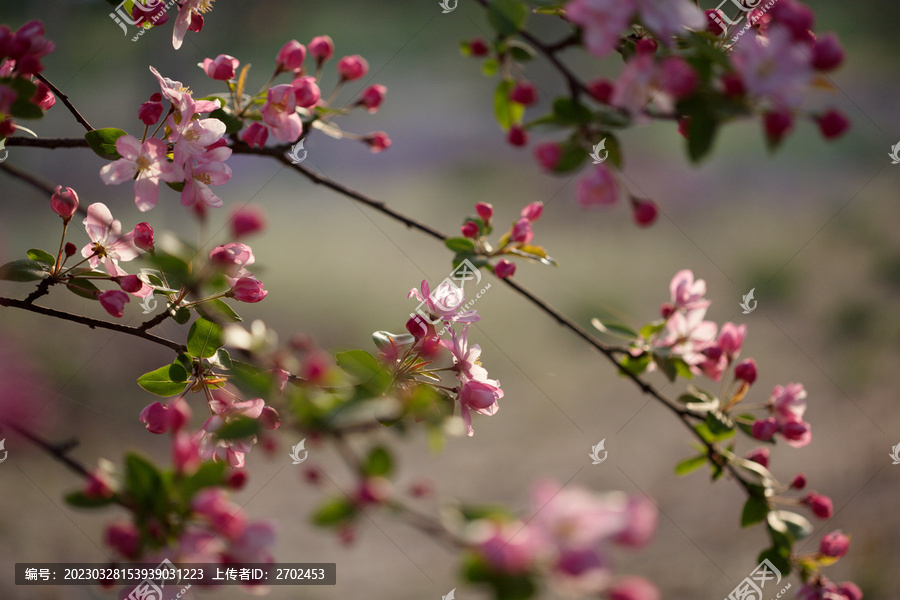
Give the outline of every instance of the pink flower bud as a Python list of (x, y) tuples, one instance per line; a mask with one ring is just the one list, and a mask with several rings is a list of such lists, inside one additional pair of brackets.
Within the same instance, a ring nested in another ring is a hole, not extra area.
[(608, 600), (660, 600), (661, 596), (659, 590), (650, 582), (644, 578), (633, 576), (627, 576), (619, 579), (609, 590), (607, 596)]
[(199, 451), (199, 443), (192, 436), (185, 432), (180, 432), (173, 435), (171, 449), (172, 457), (172, 461), (178, 473), (194, 473), (200, 465), (202, 461)]
[(351, 81), (359, 79), (363, 77), (367, 74), (369, 67), (367, 61), (359, 55), (354, 55), (341, 58), (338, 62), (337, 69), (340, 76), (343, 81)]
[(781, 426), (780, 431), (789, 445), (796, 447), (802, 447), (808, 445), (811, 440), (811, 429), (809, 424), (803, 421), (789, 421)]
[(752, 426), (752, 437), (762, 441), (767, 441), (771, 439), (774, 434), (778, 431), (778, 423), (772, 416), (765, 419), (755, 421)]
[(77, 247), (72, 242), (67, 242), (64, 247), (64, 250), (66, 257), (70, 257), (74, 255), (77, 251)]
[(235, 239), (254, 233), (262, 231), (265, 227), (265, 219), (261, 209), (254, 207), (244, 207), (233, 211), (230, 219), (232, 235)]
[(482, 38), (474, 38), (468, 42), (470, 54), (475, 57), (482, 57), (487, 55), (489, 51), (489, 46), (487, 42)]
[(107, 526), (104, 535), (104, 539), (105, 543), (126, 558), (133, 559), (138, 557), (140, 553), (140, 534), (136, 527), (130, 522), (118, 521)]
[(757, 378), (757, 367), (755, 361), (752, 359), (746, 359), (736, 364), (734, 372), (735, 378), (743, 381), (750, 385), (754, 383)]
[(598, 79), (587, 84), (588, 91), (594, 99), (603, 104), (609, 104), (614, 90), (614, 83), (607, 79)]
[(210, 253), (210, 261), (216, 266), (222, 269), (231, 276), (235, 276), (239, 270), (253, 264), (255, 260), (252, 250), (248, 245), (236, 242), (219, 246), (213, 249)]
[(562, 156), (562, 150), (559, 144), (551, 142), (545, 142), (536, 146), (534, 150), (534, 155), (539, 165), (544, 169), (548, 171), (553, 171), (559, 163)]
[(231, 288), (230, 296), (241, 302), (251, 303), (255, 303), (264, 299), (267, 295), (268, 291), (264, 290), (261, 282), (251, 277), (240, 277)]
[(390, 497), (390, 482), (386, 479), (382, 477), (369, 477), (360, 484), (356, 491), (355, 498), (356, 503), (361, 506), (365, 506), (382, 503)]
[(242, 131), (240, 138), (246, 143), (252, 147), (262, 148), (265, 144), (268, 136), (268, 130), (262, 123), (254, 122)]
[(434, 493), (432, 481), (423, 478), (412, 483), (409, 488), (409, 495), (415, 498), (425, 498), (430, 496)]
[(749, 451), (745, 456), (746, 459), (757, 463), (768, 469), (770, 454), (770, 449), (763, 447), (758, 447)]
[(239, 490), (244, 488), (248, 479), (247, 471), (243, 469), (236, 469), (231, 471), (226, 475), (225, 482), (228, 487), (234, 490)]
[(226, 81), (234, 79), (238, 67), (240, 63), (239, 60), (229, 55), (220, 54), (214, 59), (206, 58), (201, 65), (207, 76), (215, 80)]
[(290, 85), (293, 89), (297, 106), (307, 108), (312, 107), (318, 104), (321, 98), (321, 91), (314, 78), (310, 76), (296, 78)]
[(94, 499), (106, 498), (110, 498), (115, 494), (111, 484), (108, 473), (99, 469), (96, 469), (89, 474), (82, 492), (86, 497)]
[(15, 124), (11, 118), (8, 118), (0, 121), (0, 138), (5, 138), (9, 137), (13, 135), (17, 128)]
[(384, 85), (375, 84), (365, 89), (360, 96), (359, 104), (365, 106), (369, 113), (375, 113), (382, 103), (388, 89)]
[(191, 12), (191, 19), (188, 27), (188, 31), (199, 32), (202, 30), (204, 23), (204, 19), (201, 14), (196, 12)]
[(819, 37), (814, 44), (812, 53), (813, 55), (812, 63), (814, 68), (821, 71), (830, 71), (835, 69), (843, 63), (844, 59), (844, 51), (840, 44), (836, 35), (832, 33), (828, 33)]
[(262, 410), (258, 419), (258, 420), (263, 428), (269, 430), (276, 430), (281, 427), (282, 422), (279, 414), (272, 406), (265, 406)]
[(530, 221), (526, 218), (522, 217), (513, 226), (510, 236), (511, 241), (522, 244), (527, 244), (531, 242), (533, 238), (533, 233)]
[(794, 39), (799, 41), (809, 39), (809, 30), (813, 28), (814, 22), (814, 13), (809, 7), (794, 0), (779, 0), (769, 11), (772, 17), (773, 21), (786, 27), (791, 33)]
[(678, 124), (678, 133), (687, 139), (689, 136), (689, 131), (691, 118), (686, 116), (684, 117), (679, 117), (677, 122)]
[(668, 319), (675, 311), (675, 307), (671, 302), (666, 302), (661, 305), (660, 310), (660, 314), (663, 319)]
[(525, 219), (533, 223), (541, 217), (543, 209), (543, 202), (537, 201), (529, 204), (521, 211), (520, 216)]
[(140, 414), (140, 421), (144, 423), (148, 431), (157, 434), (162, 434), (168, 432), (170, 425), (169, 414), (169, 407), (157, 401), (150, 404), (143, 409)]
[(790, 485), (790, 487), (799, 490), (803, 489), (807, 485), (807, 480), (805, 474), (800, 473), (795, 476)]
[(135, 293), (139, 291), (143, 288), (143, 283), (138, 276), (134, 274), (130, 275), (119, 277), (117, 281), (122, 290), (129, 293)]
[(821, 519), (828, 519), (832, 517), (833, 513), (833, 505), (831, 499), (828, 497), (814, 492), (810, 492), (800, 501), (810, 507), (811, 510), (815, 516)]
[(308, 47), (310, 55), (315, 59), (318, 64), (322, 64), (332, 58), (334, 51), (334, 44), (332, 40), (329, 36), (325, 35), (326, 36), (317, 36), (312, 39)]
[(658, 43), (654, 40), (649, 38), (645, 38), (638, 41), (635, 45), (637, 54), (655, 54), (658, 48)]
[(849, 548), (849, 538), (838, 529), (822, 537), (819, 550), (824, 556), (834, 558), (841, 558), (846, 554)]
[(43, 82), (39, 81), (37, 83), (37, 89), (30, 100), (30, 103), (35, 105), (45, 111), (50, 109), (55, 105), (56, 99), (48, 87)]
[(627, 509), (627, 523), (625, 529), (615, 536), (615, 541), (625, 546), (635, 548), (646, 546), (652, 539), (657, 527), (658, 519), (658, 512), (654, 503), (642, 494), (629, 497)]
[(392, 143), (386, 132), (376, 131), (365, 136), (364, 140), (369, 146), (371, 153), (378, 153), (383, 151), (390, 147)]
[(843, 582), (838, 586), (838, 590), (843, 596), (845, 600), (863, 600), (863, 593), (857, 585), (849, 581), (847, 582)]
[(276, 57), (276, 72), (291, 71), (298, 74), (302, 69), (306, 55), (306, 47), (295, 40), (291, 40), (285, 44), (279, 51)]
[(764, 119), (764, 124), (766, 136), (770, 143), (777, 144), (793, 129), (793, 115), (791, 111), (786, 109), (776, 109), (776, 110), (766, 113)]
[(120, 319), (123, 315), (124, 304), (129, 302), (130, 298), (125, 292), (118, 290), (110, 290), (99, 293), (98, 298), (102, 307), (111, 315)]
[(51, 197), (51, 206), (52, 210), (66, 221), (70, 220), (76, 211), (79, 205), (79, 199), (77, 193), (71, 188), (67, 187), (63, 190), (62, 186), (57, 186), (55, 191)]
[(464, 237), (469, 238), (476, 238), (479, 233), (479, 229), (478, 224), (473, 221), (468, 221), (460, 227), (461, 232)]
[(163, 114), (163, 105), (159, 102), (153, 102), (149, 101), (141, 104), (138, 111), (138, 117), (145, 125), (150, 126), (156, 124)]
[(515, 274), (516, 268), (516, 264), (506, 259), (501, 259), (494, 267), (494, 274), (502, 280)]
[(843, 135), (850, 128), (850, 121), (840, 110), (832, 109), (815, 118), (820, 130), (824, 138), (828, 140), (835, 139)]
[(510, 93), (509, 99), (514, 102), (527, 106), (533, 105), (538, 99), (536, 87), (532, 83), (525, 81), (518, 81)]
[(633, 213), (633, 217), (635, 222), (638, 226), (645, 227), (652, 225), (658, 217), (658, 207), (652, 200), (639, 198), (635, 197), (631, 197), (631, 202)]
[(144, 251), (151, 252), (154, 250), (154, 232), (152, 227), (146, 222), (142, 222), (135, 226), (133, 239), (135, 246)]
[(588, 175), (580, 180), (576, 188), (576, 196), (580, 204), (584, 207), (595, 205), (605, 206), (613, 204), (617, 201), (619, 193), (618, 186), (612, 174), (604, 163), (595, 166)]
[(707, 19), (707, 31), (717, 36), (722, 35), (727, 30), (727, 26), (723, 20), (723, 13), (717, 9), (708, 9), (704, 11)]
[(493, 215), (493, 208), (491, 204), (482, 202), (478, 202), (475, 206), (476, 212), (481, 219), (486, 223), (487, 223), (492, 219)]
[(507, 140), (511, 145), (519, 147), (527, 145), (528, 141), (528, 133), (520, 126), (514, 125), (510, 127), (507, 136)]
[(732, 98), (744, 95), (746, 92), (743, 82), (739, 75), (732, 73), (726, 73), (721, 78), (721, 83), (722, 83), (725, 95)]
[(674, 56), (663, 59), (661, 66), (661, 78), (664, 83), (663, 89), (676, 99), (683, 99), (693, 94), (699, 83), (699, 77), (693, 67), (683, 59), (679, 57)]

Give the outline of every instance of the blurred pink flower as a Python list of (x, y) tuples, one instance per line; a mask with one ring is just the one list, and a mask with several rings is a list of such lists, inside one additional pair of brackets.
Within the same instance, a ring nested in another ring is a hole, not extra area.
[(635, 0), (573, 0), (566, 5), (566, 15), (570, 21), (581, 27), (583, 33), (584, 43), (589, 52), (601, 58), (611, 53), (619, 43), (619, 36), (625, 32), (633, 17), (637, 6)]

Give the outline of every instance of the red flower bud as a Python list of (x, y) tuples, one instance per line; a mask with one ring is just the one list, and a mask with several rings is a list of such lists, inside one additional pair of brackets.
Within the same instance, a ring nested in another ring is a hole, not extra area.
[(51, 209), (66, 221), (71, 220), (79, 205), (79, 201), (77, 193), (71, 188), (67, 187), (63, 190), (62, 186), (57, 186), (55, 191), (51, 197)]
[(479, 232), (479, 228), (477, 224), (473, 221), (468, 221), (463, 225), (461, 227), (461, 232), (464, 237), (469, 238), (476, 238)]
[(847, 552), (849, 548), (849, 538), (838, 529), (822, 537), (820, 544), (820, 551), (825, 557), (838, 558), (843, 557)]
[(154, 250), (154, 233), (152, 228), (149, 223), (143, 222), (135, 226), (134, 231), (134, 242), (137, 247), (145, 251), (149, 252)]
[(807, 485), (807, 480), (805, 474), (800, 473), (795, 476), (790, 485), (793, 488), (799, 490), (803, 489)]
[(614, 89), (614, 85), (609, 79), (598, 79), (587, 84), (588, 92), (598, 101), (604, 104), (609, 104)]
[(546, 142), (536, 146), (534, 150), (534, 155), (539, 165), (544, 169), (548, 171), (553, 171), (559, 163), (562, 156), (562, 150), (558, 143)]
[(332, 40), (329, 36), (325, 35), (326, 36), (317, 36), (312, 39), (308, 47), (310, 54), (316, 61), (320, 65), (332, 58), (334, 51), (334, 44)]
[(532, 83), (525, 81), (518, 81), (510, 93), (510, 100), (514, 102), (528, 106), (532, 105), (537, 102), (537, 89)]
[(376, 84), (365, 89), (360, 96), (359, 104), (360, 104), (366, 107), (369, 113), (375, 113), (382, 103), (386, 94), (387, 90), (386, 86)]
[(763, 447), (757, 447), (748, 452), (745, 456), (746, 459), (757, 463), (768, 469), (770, 454), (770, 449)]
[(298, 74), (302, 69), (306, 54), (306, 48), (296, 40), (291, 40), (285, 44), (279, 51), (276, 57), (276, 68), (277, 72), (291, 71)]
[(77, 247), (72, 242), (67, 242), (64, 247), (64, 250), (66, 257), (70, 257), (74, 255), (77, 251)]
[(844, 51), (840, 44), (836, 35), (832, 33), (828, 33), (819, 37), (814, 44), (812, 54), (813, 54), (812, 63), (814, 68), (823, 71), (830, 71), (835, 69), (843, 63), (844, 59)]
[(528, 134), (521, 126), (513, 125), (509, 130), (507, 137), (507, 140), (511, 145), (519, 147), (527, 145), (528, 139)]
[(369, 67), (367, 61), (359, 55), (353, 55), (341, 58), (338, 62), (337, 69), (343, 81), (351, 81), (359, 79), (363, 77), (367, 74)]
[(770, 143), (777, 144), (793, 129), (793, 115), (788, 109), (778, 109), (767, 113), (764, 118), (764, 124), (766, 136)]
[(478, 57), (482, 57), (487, 55), (489, 51), (489, 47), (486, 41), (482, 38), (475, 38), (469, 41), (469, 50), (472, 56)]
[(515, 274), (516, 267), (515, 263), (513, 263), (505, 259), (503, 259), (497, 263), (494, 268), (494, 272), (497, 277), (501, 279), (504, 279), (511, 276)]
[(654, 223), (658, 215), (658, 206), (651, 200), (632, 197), (631, 202), (633, 210), (633, 217), (636, 223), (642, 227), (646, 227)]
[(814, 515), (822, 519), (829, 519), (833, 514), (833, 505), (831, 499), (826, 496), (814, 492), (810, 492), (800, 501), (808, 506), (809, 506)]
[(117, 282), (122, 290), (129, 293), (135, 293), (139, 291), (143, 288), (143, 283), (137, 275), (128, 275), (123, 277), (119, 277)]
[(491, 204), (482, 202), (478, 202), (475, 206), (476, 211), (479, 217), (486, 223), (490, 221), (493, 215), (493, 208)]
[(751, 385), (754, 383), (757, 378), (757, 367), (754, 359), (747, 359), (743, 360), (736, 365), (734, 373), (736, 379), (741, 380)]
[(832, 109), (816, 118), (817, 123), (824, 138), (828, 140), (835, 139), (843, 135), (850, 128), (850, 121), (843, 113), (835, 109)]

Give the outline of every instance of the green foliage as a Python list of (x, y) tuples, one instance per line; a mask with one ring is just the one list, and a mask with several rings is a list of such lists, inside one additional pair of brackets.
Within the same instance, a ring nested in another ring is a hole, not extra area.
[(343, 370), (355, 378), (359, 389), (370, 397), (379, 396), (385, 393), (392, 383), (392, 375), (370, 354), (362, 350), (353, 350), (336, 354), (336, 362)]
[(230, 420), (223, 425), (220, 429), (215, 432), (215, 436), (219, 439), (224, 440), (239, 440), (248, 438), (258, 434), (261, 429), (261, 423), (256, 419), (241, 416)]
[(388, 477), (393, 473), (394, 467), (394, 460), (389, 450), (383, 446), (375, 446), (369, 453), (363, 463), (362, 468), (363, 472), (368, 476), (373, 477), (377, 476), (382, 477)]
[(490, 25), (496, 30), (499, 35), (504, 37), (512, 35), (524, 28), (529, 12), (529, 8), (526, 2), (518, 0), (492, 0), (489, 5), (487, 14)]
[(164, 366), (140, 376), (137, 381), (138, 385), (147, 391), (158, 396), (167, 397), (178, 395), (187, 387), (188, 373), (182, 365), (177, 363)]
[(766, 519), (770, 509), (768, 502), (765, 498), (755, 495), (750, 495), (744, 505), (741, 517), (741, 526), (745, 528), (756, 524)]
[(49, 274), (40, 263), (30, 259), (19, 259), (0, 266), (0, 280), (20, 282), (26, 282), (42, 280), (49, 276)]
[(516, 83), (513, 79), (503, 79), (497, 86), (494, 97), (494, 109), (495, 117), (498, 123), (503, 130), (509, 130), (511, 126), (521, 123), (522, 118), (524, 114), (524, 105), (511, 101), (510, 94)]
[(322, 502), (312, 516), (312, 523), (321, 527), (334, 527), (343, 524), (352, 519), (356, 512), (356, 507), (349, 499), (341, 498), (332, 498)]
[(108, 160), (115, 160), (121, 158), (116, 148), (116, 140), (128, 133), (118, 128), (104, 128), (89, 131), (85, 134), (85, 138), (92, 150), (99, 156)]
[(187, 340), (187, 348), (188, 354), (196, 358), (209, 358), (215, 355), (216, 351), (224, 344), (224, 338), (222, 328), (217, 324), (205, 318), (198, 318), (191, 327)]
[(708, 459), (706, 454), (702, 454), (697, 456), (686, 459), (678, 463), (675, 468), (676, 475), (683, 476), (688, 474), (700, 468), (706, 463)]
[(28, 258), (32, 260), (46, 265), (51, 266), (55, 265), (56, 259), (49, 253), (43, 250), (39, 249), (31, 249), (27, 251)]

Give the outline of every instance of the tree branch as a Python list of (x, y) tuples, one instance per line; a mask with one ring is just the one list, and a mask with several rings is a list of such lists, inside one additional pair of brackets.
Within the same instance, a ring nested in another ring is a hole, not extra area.
[(78, 122), (88, 131), (92, 131), (94, 129), (71, 103), (68, 98), (68, 96), (64, 94), (42, 74), (36, 74), (35, 77), (42, 82), (60, 99), (73, 115)]
[(77, 445), (73, 443), (57, 444), (53, 444), (41, 438), (29, 430), (19, 425), (11, 423), (0, 423), (7, 426), (21, 435), (42, 449), (76, 473), (86, 478), (90, 476), (90, 472), (81, 464), (68, 456), (68, 451)]
[(6, 147), (18, 146), (25, 147), (38, 147), (51, 149), (80, 147), (89, 148), (89, 145), (85, 139), (81, 138), (37, 138), (15, 137), (6, 138)]

